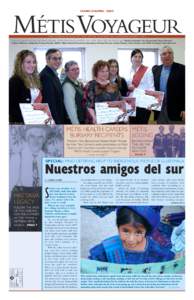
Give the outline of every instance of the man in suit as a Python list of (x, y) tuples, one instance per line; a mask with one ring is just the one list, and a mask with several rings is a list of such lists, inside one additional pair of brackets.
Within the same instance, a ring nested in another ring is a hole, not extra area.
[(183, 126), (181, 129), (180, 127), (179, 142), (179, 146), (178, 157), (185, 157), (185, 129)]
[(168, 46), (162, 47), (161, 54), (160, 53), (162, 65), (158, 66), (154, 66), (152, 70), (153, 70), (155, 89), (159, 91), (163, 91), (165, 96), (164, 95), (164, 99), (161, 112), (156, 112), (155, 115), (158, 124), (183, 123), (184, 123), (185, 119), (185, 66), (181, 64), (174, 62), (174, 55), (173, 50)]
[(165, 144), (165, 139), (164, 128), (165, 130), (164, 126), (160, 125), (159, 128), (159, 133), (155, 134), (153, 144), (153, 150), (155, 157), (165, 157), (165, 148), (164, 150)]
[(61, 65), (62, 61), (62, 54), (60, 50), (53, 48), (49, 49), (46, 53), (46, 60), (47, 64), (40, 74), (41, 84), (42, 82), (42, 88), (43, 102), (48, 103), (51, 113), (52, 116), (56, 124), (70, 124), (70, 121), (67, 115), (64, 104), (63, 99), (63, 92), (62, 87), (60, 81), (58, 77), (57, 71)]
[(165, 139), (165, 147), (166, 157), (176, 157), (178, 153), (179, 149), (179, 136), (178, 134), (174, 132), (175, 128), (176, 127), (172, 124), (173, 125), (169, 125), (169, 133), (166, 134)]

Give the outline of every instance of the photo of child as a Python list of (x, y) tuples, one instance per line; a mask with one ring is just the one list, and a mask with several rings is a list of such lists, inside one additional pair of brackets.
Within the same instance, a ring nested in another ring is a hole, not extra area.
[[(157, 206), (119, 206), (117, 207), (113, 207), (109, 209), (105, 207), (97, 208), (92, 208), (92, 213), (98, 215), (99, 223), (105, 217), (109, 218), (108, 214), (112, 215), (112, 220), (114, 220), (116, 224), (113, 235), (104, 238), (98, 243), (91, 245), (89, 242), (87, 252), (88, 250), (87, 258), (86, 255), (85, 242), (87, 242), (82, 231), (82, 257), (92, 261), (102, 262), (114, 264), (135, 265), (161, 263), (166, 262), (175, 261), (177, 257), (175, 249), (175, 245), (172, 244), (171, 237), (173, 231), (176, 227), (168, 222), (164, 222), (164, 213), (168, 211), (167, 207)], [(184, 211), (177, 213), (178, 207), (175, 207), (174, 211), (172, 210), (170, 215), (174, 216), (173, 221), (178, 215), (178, 225), (184, 220)], [(88, 211), (88, 207), (83, 207), (82, 210)], [(110, 226), (110, 221), (108, 221), (107, 226)], [(103, 209), (106, 213), (102, 213)], [(86, 222), (86, 219), (81, 223)]]

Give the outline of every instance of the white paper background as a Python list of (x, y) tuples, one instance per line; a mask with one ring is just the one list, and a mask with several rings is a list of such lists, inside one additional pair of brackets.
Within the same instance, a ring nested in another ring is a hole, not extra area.
[[(63, 1), (65, 0), (51, 1), (38, 0), (30, 1), (14, 1), (8, 0), (1, 2), (0, 37), (0, 45), (1, 73), (0, 77), (1, 95), (0, 131), (1, 143), (0, 149), (1, 183), (0, 212), (1, 218), (0, 234), (1, 238), (0, 273), (0, 293), (1, 299), (42, 299), (53, 300), (64, 299), (96, 299), (103, 298), (118, 299), (118, 297), (129, 297), (134, 300), (139, 299), (158, 299), (156, 300), (165, 299), (189, 299), (193, 297), (194, 287), (193, 281), (194, 275), (194, 262), (193, 257), (194, 239), (193, 235), (194, 221), (194, 208), (193, 177), (192, 166), (194, 166), (193, 119), (194, 112), (193, 109), (194, 98), (193, 94), (194, 70), (194, 49), (193, 14), (192, 1), (181, 2), (165, 0), (161, 1), (149, 0), (137, 1), (85, 0)], [(79, 11), (79, 9), (114, 9), (116, 14), (120, 17), (151, 19), (165, 19), (169, 18), (178, 20), (179, 27), (186, 36), (186, 55), (187, 77), (187, 163), (186, 190), (187, 222), (186, 283), (186, 292), (82, 292), (8, 292), (8, 234), (7, 230), (8, 226), (8, 140), (8, 58), (8, 34), (13, 34), (14, 15), (17, 14), (21, 16), (33, 15), (34, 14), (40, 17), (42, 15), (53, 18), (65, 18), (65, 16), (71, 17), (74, 13)]]

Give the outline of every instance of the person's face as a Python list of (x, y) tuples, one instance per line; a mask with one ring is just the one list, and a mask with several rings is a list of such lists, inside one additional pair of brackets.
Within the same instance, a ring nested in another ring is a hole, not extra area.
[(31, 75), (33, 74), (35, 70), (37, 65), (36, 60), (32, 55), (27, 55), (29, 56), (26, 56), (22, 63), (22, 68), (23, 72), (27, 74), (27, 75)]
[(130, 224), (123, 224), (125, 225), (120, 225), (118, 230), (119, 232), (120, 237), (124, 247), (127, 250), (136, 250), (141, 249), (145, 242), (145, 238), (146, 230), (144, 226), (143, 225), (139, 225), (137, 228), (133, 226)]
[(110, 64), (110, 68), (109, 69), (110, 75), (115, 76), (118, 74), (118, 67), (117, 63), (114, 62)]
[(172, 133), (174, 132), (174, 125), (170, 125), (172, 126), (169, 126), (169, 132)]
[(139, 67), (142, 63), (143, 58), (142, 57), (141, 53), (136, 53), (136, 54), (132, 56), (131, 61), (133, 66), (135, 67)]
[(48, 156), (52, 157), (53, 156), (58, 156), (59, 158), (60, 154), (60, 149), (62, 148), (62, 144), (60, 140), (59, 139), (51, 138), (53, 139), (49, 139), (46, 144), (46, 149)]
[(75, 80), (79, 77), (80, 71), (79, 66), (77, 64), (73, 64), (75, 65), (72, 65), (69, 69), (67, 73), (67, 75), (71, 80)]
[(40, 150), (41, 150), (46, 139), (46, 136), (44, 130), (40, 128), (31, 128), (33, 129), (29, 129), (26, 134), (26, 140), (30, 149), (33, 154), (38, 154)]
[(162, 135), (164, 131), (164, 127), (162, 126), (159, 127), (159, 131)]
[(52, 53), (47, 59), (47, 65), (51, 68), (55, 70), (56, 70), (61, 66), (62, 60), (62, 53), (59, 51)]
[(161, 62), (162, 62), (164, 66), (169, 66), (173, 63), (174, 59), (173, 51), (171, 49), (167, 48), (163, 49), (163, 50), (160, 56), (161, 56)]
[(109, 79), (109, 71), (108, 66), (103, 66), (105, 67), (102, 67), (98, 70), (97, 75), (97, 79), (101, 81), (105, 81)]

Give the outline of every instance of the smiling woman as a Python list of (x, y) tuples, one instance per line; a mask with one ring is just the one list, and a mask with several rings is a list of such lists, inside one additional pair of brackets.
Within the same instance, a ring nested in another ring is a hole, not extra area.
[(83, 100), (83, 87), (82, 83), (78, 80), (80, 72), (80, 69), (77, 62), (72, 60), (71, 60), (66, 63), (64, 68), (65, 70), (65, 78), (63, 82), (62, 83), (64, 98), (64, 103), (68, 116), (71, 121), (72, 124), (83, 124), (85, 120), (85, 112), (82, 104)]
[[(141, 50), (136, 48), (131, 53), (131, 64), (132, 64), (129, 75), (129, 83), (128, 87), (130, 95), (130, 97), (133, 97), (136, 89), (139, 89), (144, 91), (147, 90), (151, 91), (155, 90), (154, 85), (154, 80), (152, 71), (147, 67), (148, 66), (143, 65), (143, 60), (144, 56), (142, 51)], [(140, 104), (137, 97), (136, 102), (137, 107), (136, 112), (136, 117), (131, 119), (130, 122), (133, 124), (148, 124), (151, 112), (149, 109), (146, 109), (140, 106)]]
[(37, 103), (42, 102), (42, 96), (40, 91), (41, 89), (41, 85), (37, 69), (37, 62), (35, 54), (31, 51), (27, 50), (22, 50), (16, 56), (13, 74), (9, 81), (9, 115), (10, 123), (19, 123), (23, 125), (24, 121), (20, 110), (19, 103), (32, 103), (36, 102)]
[(115, 83), (110, 82), (109, 77), (109, 65), (108, 61), (100, 60), (98, 60), (93, 66), (92, 70), (93, 76), (93, 80), (89, 81), (86, 87), (85, 88), (85, 97), (87, 113), (88, 113), (86, 122), (89, 123), (96, 124), (96, 120), (95, 103), (99, 102), (116, 101), (121, 99), (121, 96), (118, 87), (119, 86)]

